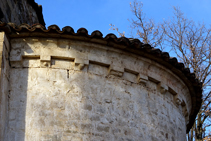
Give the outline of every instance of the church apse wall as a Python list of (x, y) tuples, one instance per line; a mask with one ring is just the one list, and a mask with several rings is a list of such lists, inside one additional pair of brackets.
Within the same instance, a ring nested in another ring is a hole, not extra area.
[[(3, 120), (6, 124), (0, 124), (4, 129), (2, 139), (9, 141), (98, 141), (100, 140), (121, 141), (123, 140), (134, 141), (140, 140), (149, 141), (161, 140), (166, 141), (182, 141), (186, 139), (186, 133), (190, 130), (200, 104), (200, 84), (192, 77), (190, 72), (186, 73), (180, 68), (175, 67), (178, 63), (175, 59), (169, 58), (166, 53), (162, 53), (163, 57), (158, 55), (156, 50), (147, 45), (142, 44), (139, 40), (130, 40), (126, 38), (117, 38), (111, 34), (103, 38), (101, 32), (97, 31), (88, 36), (86, 29), (79, 29), (76, 34), (72, 32), (70, 27), (66, 27), (60, 32), (57, 26), (50, 26), (48, 30), (42, 29), (42, 26), (38, 25), (29, 29), (29, 25), (22, 25), (18, 30), (9, 25), (11, 32), (6, 32), (8, 42), (9, 42), (7, 51), (8, 55), (4, 60), (8, 63), (6, 72), (1, 76), (1, 80), (7, 76), (9, 85), (1, 81), (1, 85), (5, 85), (5, 93), (1, 92), (1, 98), (6, 94), (5, 102), (0, 104), (5, 110), (5, 115), (8, 117)], [(5, 38), (1, 40), (7, 42)], [(6, 65), (0, 67), (4, 69)], [(2, 48), (6, 49), (6, 45)]]

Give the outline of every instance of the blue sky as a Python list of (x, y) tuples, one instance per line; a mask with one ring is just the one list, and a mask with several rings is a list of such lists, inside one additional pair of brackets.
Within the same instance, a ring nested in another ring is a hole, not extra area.
[[(115, 31), (109, 30), (111, 23), (117, 26), (120, 31), (124, 31), (129, 34), (125, 34), (128, 38), (130, 31), (130, 27), (129, 29), (130, 22), (127, 20), (133, 18), (133, 16), (131, 12), (129, 3), (134, 0), (34, 0), (39, 4), (43, 6), (43, 12), (45, 21), (47, 26), (54, 24), (57, 24), (61, 28), (65, 26), (70, 26), (76, 31), (82, 27), (86, 28), (90, 34), (95, 30), (100, 30), (104, 36), (109, 33), (117, 34)], [(144, 6), (143, 11), (146, 13), (147, 17), (154, 19), (157, 22), (162, 22), (163, 18), (167, 19), (172, 16), (173, 12), (172, 6), (179, 6), (186, 16), (193, 19), (195, 22), (204, 21), (206, 25), (210, 25), (211, 21), (211, 0), (142, 0)]]

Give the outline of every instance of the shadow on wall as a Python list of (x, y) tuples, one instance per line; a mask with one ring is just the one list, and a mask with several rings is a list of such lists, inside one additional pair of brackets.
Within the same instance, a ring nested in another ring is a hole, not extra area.
[(29, 105), (30, 108), (30, 98), (29, 100), (30, 94), (30, 90), (29, 86), (31, 81), (29, 77), (29, 73), (30, 69), (26, 66), (27, 61), (23, 62), (16, 60), (21, 60), (22, 56), (21, 55), (22, 48), (24, 48), (24, 46), (20, 46), (18, 43), (16, 47), (16, 45), (12, 44), (11, 46), (10, 59), (10, 83), (9, 104), (9, 118), (9, 122), (5, 140), (10, 141), (24, 141), (25, 139), (26, 132), (27, 122), (30, 121), (30, 117), (28, 120), (28, 117), (33, 115), (33, 111), (27, 111)]
[[(91, 120), (85, 116), (86, 110), (92, 110), (92, 106), (86, 104), (86, 97), (84, 97), (81, 88), (85, 86), (88, 82), (83, 80), (83, 72), (79, 72), (72, 70), (61, 68), (57, 64), (60, 60), (52, 58), (51, 65), (53, 67), (49, 68), (45, 63), (40, 61), (40, 56), (28, 56), (22, 57), (23, 49), (26, 54), (32, 54), (36, 51), (31, 48), (30, 44), (22, 44), (18, 45), (13, 45), (10, 53), (12, 60), (19, 58), (23, 61), (11, 61), (10, 79), (9, 110), (9, 122), (7, 136), (5, 140), (12, 141), (30, 141), (34, 140), (37, 141), (39, 140), (52, 141), (83, 139), (81, 128), (89, 128), (87, 135), (91, 136)], [(63, 60), (67, 63), (73, 66), (73, 60)], [(42, 44), (42, 46), (46, 46), (46, 44)]]

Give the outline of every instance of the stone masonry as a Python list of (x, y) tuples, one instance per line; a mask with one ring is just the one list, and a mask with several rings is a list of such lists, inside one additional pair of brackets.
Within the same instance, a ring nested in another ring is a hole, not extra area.
[[(114, 45), (114, 41), (106, 42), (99, 38), (89, 38), (85, 36), (85, 29), (75, 35), (63, 35), (49, 30), (41, 33), (39, 25), (33, 32), (29, 32), (18, 30), (19, 33), (12, 31), (9, 33), (0, 32), (0, 43), (2, 59), (0, 83), (1, 89), (1, 117), (0, 126), (1, 140), (8, 141), (186, 141), (186, 131), (190, 122), (190, 117), (194, 110), (193, 88), (186, 78), (182, 78), (178, 76), (179, 70), (174, 68), (170, 69), (158, 62), (147, 57), (147, 52), (145, 52), (145, 56), (123, 50), (124, 46), (122, 44)], [(56, 25), (51, 28), (56, 30)], [(99, 36), (99, 31), (95, 33)], [(24, 25), (22, 28), (27, 29)]]
[[(143, 140), (147, 141), (170, 140), (181, 141), (185, 139), (186, 122), (185, 118), (190, 110), (191, 100), (188, 90), (178, 77), (158, 64), (149, 60), (114, 50), (109, 50), (102, 46), (98, 46), (79, 42), (71, 41), (47, 39), (29, 39), (24, 39), (12, 40), (10, 56), (11, 65), (10, 78), (10, 85), (9, 116), (8, 141), (21, 140), (33, 141), (44, 140), (72, 140), (70, 141), (79, 140), (105, 140), (109, 141), (116, 140)], [(181, 102), (187, 103), (182, 107)], [(168, 92), (170, 88), (174, 93)]]

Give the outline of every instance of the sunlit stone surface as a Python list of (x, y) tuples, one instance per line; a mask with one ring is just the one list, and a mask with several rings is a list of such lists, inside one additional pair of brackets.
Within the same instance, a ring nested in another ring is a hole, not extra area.
[[(191, 108), (191, 98), (186, 85), (175, 75), (171, 71), (151, 60), (116, 49), (111, 48), (106, 46), (77, 41), (46, 38), (21, 38), (11, 40), (11, 48), (7, 47), (9, 44), (4, 43), (1, 47), (6, 55), (3, 59), (4, 65), (1, 76), (4, 82), (4, 86), (1, 82), (1, 90), (6, 95), (9, 91), (9, 101), (2, 100), (1, 107), (1, 116), (8, 111), (8, 116), (1, 120), (1, 124), (6, 124), (6, 133), (1, 133), (2, 137), (7, 141), (98, 141), (102, 140), (107, 141), (185, 141), (186, 126)], [(7, 38), (2, 33), (0, 38)], [(9, 105), (8, 109), (3, 105)]]

